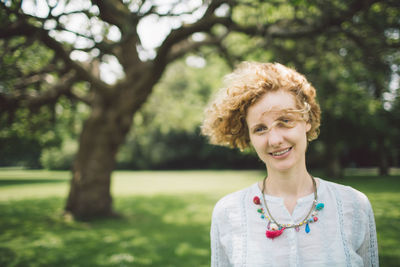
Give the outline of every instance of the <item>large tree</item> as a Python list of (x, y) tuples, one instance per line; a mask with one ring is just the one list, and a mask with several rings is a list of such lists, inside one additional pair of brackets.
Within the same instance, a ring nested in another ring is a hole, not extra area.
[[(291, 0), (271, 1), (227, 0), (187, 1), (126, 0), (58, 1), (1, 1), (1, 23), (0, 30), (1, 52), (9, 51), (39, 45), (50, 51), (51, 55), (40, 67), (19, 73), (14, 83), (8, 87), (3, 84), (0, 93), (0, 112), (12, 112), (21, 107), (38, 107), (56, 102), (63, 95), (86, 103), (90, 108), (90, 114), (85, 122), (80, 136), (79, 147), (73, 167), (70, 191), (65, 209), (78, 217), (104, 216), (113, 214), (110, 190), (110, 177), (115, 165), (116, 154), (131, 127), (133, 116), (146, 100), (170, 63), (205, 46), (213, 47), (234, 64), (225, 46), (225, 40), (233, 33), (259, 37), (265, 40), (311, 38), (330, 30), (341, 31), (343, 23), (352, 24), (354, 16), (370, 9), (376, 0), (330, 1), (319, 0), (309, 1), (295, 1)], [(140, 33), (144, 21), (158, 19), (159, 27), (165, 27), (165, 23), (170, 25), (162, 41), (154, 50), (145, 52)], [(100, 68), (109, 61), (117, 62), (116, 66), (120, 66), (121, 73), (115, 81), (108, 81), (107, 76)], [(85, 90), (75, 85), (83, 82), (87, 85)]]

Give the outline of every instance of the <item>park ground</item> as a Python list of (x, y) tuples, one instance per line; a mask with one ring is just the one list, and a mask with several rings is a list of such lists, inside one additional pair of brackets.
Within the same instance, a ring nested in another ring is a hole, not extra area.
[[(263, 172), (256, 171), (118, 171), (113, 174), (111, 191), (114, 197), (114, 209), (121, 214), (121, 218), (113, 219), (106, 218), (88, 222), (76, 221), (62, 213), (68, 191), (69, 172), (59, 171), (4, 169), (0, 170), (0, 266), (210, 266), (209, 237), (210, 220), (213, 207), (217, 200), (228, 193), (235, 191), (250, 185), (263, 177)], [(383, 177), (378, 176), (375, 170), (353, 170), (346, 170), (346, 177), (336, 182), (352, 186), (366, 194), (371, 201), (375, 214), (377, 228), (380, 262), (380, 266), (398, 266), (400, 259), (400, 172), (394, 169), (391, 176)]]

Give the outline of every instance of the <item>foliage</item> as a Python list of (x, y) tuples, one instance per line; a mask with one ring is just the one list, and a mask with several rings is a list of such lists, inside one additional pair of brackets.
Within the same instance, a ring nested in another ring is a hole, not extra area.
[[(212, 208), (218, 199), (226, 194), (247, 186), (263, 177), (263, 172), (245, 171), (130, 172), (116, 172), (113, 189), (116, 194), (115, 209), (125, 215), (118, 219), (100, 219), (90, 222), (78, 222), (62, 216), (63, 212), (64, 195), (67, 189), (68, 172), (23, 171), (19, 170), (0, 170), (0, 211), (2, 215), (0, 239), (0, 265), (5, 266), (127, 266), (209, 266), (210, 253), (209, 246), (209, 231)], [(400, 214), (400, 199), (398, 193), (400, 189), (400, 176), (382, 177), (371, 175), (359, 176), (356, 172), (340, 182), (350, 185), (367, 194), (373, 206), (377, 225), (380, 265), (385, 266), (397, 266), (400, 259), (400, 246), (398, 238)], [(36, 190), (32, 196), (25, 194), (17, 196), (13, 191), (31, 192), (34, 185)], [(64, 188), (63, 192), (59, 191), (60, 186)]]
[[(77, 118), (84, 119), (87, 112), (83, 105), (67, 97), (60, 98), (43, 106), (40, 103), (19, 107), (20, 103), (23, 99), (10, 103), (4, 103), (1, 108), (0, 119), (0, 165), (7, 166), (21, 166), (33, 168), (38, 168), (43, 166), (40, 160), (43, 151), (61, 147), (65, 139), (72, 138), (77, 138), (77, 134), (80, 130)], [(8, 41), (0, 39), (0, 51), (1, 55), (0, 62), (0, 92), (5, 93), (22, 90), (34, 95), (37, 90), (45, 91), (49, 83), (57, 79), (56, 73), (42, 74), (41, 69), (52, 65), (53, 51), (46, 48), (38, 42), (24, 37), (19, 37)], [(28, 76), (31, 83), (26, 85), (20, 76)], [(85, 84), (77, 84), (77, 90), (84, 90)], [(46, 84), (42, 89), (40, 83), (43, 78)]]
[[(195, 57), (190, 57), (185, 61), (179, 61), (169, 67), (167, 72), (161, 81), (155, 88), (148, 101), (134, 117), (134, 125), (126, 143), (119, 152), (117, 168), (130, 169), (201, 169), (206, 167), (211, 169), (220, 168), (224, 169), (237, 168), (241, 169), (262, 167), (253, 152), (242, 154), (237, 150), (220, 147), (215, 147), (208, 144), (206, 139), (201, 136), (199, 128), (203, 118), (203, 112), (208, 102), (209, 97), (215, 93), (221, 86), (221, 77), (228, 72), (226, 64), (219, 57), (210, 57), (207, 61), (203, 58)], [(195, 65), (197, 59), (201, 65)], [(206, 65), (202, 65), (203, 60)]]
[(61, 147), (53, 147), (43, 150), (41, 154), (40, 161), (42, 165), (45, 169), (52, 170), (67, 170), (71, 168), (73, 161), (77, 148), (77, 143), (71, 140), (65, 139)]
[[(276, 60), (296, 67), (301, 70), (309, 70), (308, 61), (319, 62), (326, 51), (325, 69), (310, 66), (316, 83), (332, 85), (339, 76), (335, 68), (342, 63), (336, 51), (355, 51), (348, 59), (352, 68), (339, 68), (343, 73), (358, 74), (355, 79), (340, 79), (338, 94), (321, 94), (342, 102), (340, 114), (351, 106), (348, 95), (356, 92), (354, 84), (360, 82), (360, 77), (367, 77), (363, 89), (372, 90), (375, 103), (368, 100), (366, 105), (377, 111), (382, 111), (382, 93), (388, 93), (388, 81), (398, 65), (398, 5), (393, 1), (336, 0), (297, 1), (289, 0), (270, 2), (253, 0), (235, 1), (222, 0), (200, 1), (128, 1), (113, 0), (59, 1), (22, 1), (0, 1), (0, 51), (2, 68), (0, 72), (0, 120), (6, 136), (2, 144), (8, 145), (10, 139), (16, 143), (26, 139), (36, 156), (44, 149), (49, 149), (41, 159), (50, 167), (52, 158), (63, 159), (49, 150), (51, 146), (64, 146), (70, 136), (79, 142), (72, 170), (73, 176), (66, 210), (80, 216), (100, 216), (113, 213), (109, 187), (112, 172), (115, 168), (118, 150), (124, 143), (133, 123), (133, 140), (127, 143), (135, 152), (122, 152), (119, 157), (125, 165), (145, 167), (148, 161), (158, 168), (189, 166), (190, 160), (183, 164), (176, 163), (194, 153), (196, 165), (206, 153), (199, 155), (178, 141), (183, 138), (195, 144), (199, 152), (202, 141), (196, 137), (200, 110), (226, 66), (218, 70), (208, 65), (210, 71), (187, 72), (184, 66), (175, 65), (177, 80), (164, 80), (166, 86), (174, 87), (168, 94), (158, 93), (165, 104), (159, 105), (157, 98), (149, 105), (161, 115), (145, 111), (136, 117), (137, 112), (147, 101), (169, 66), (180, 59), (196, 58), (214, 64), (213, 60), (224, 58), (230, 68), (241, 60)], [(344, 148), (352, 145), (349, 137), (338, 143), (337, 135), (332, 131), (334, 138), (323, 138), (319, 148), (327, 163), (333, 162), (337, 170), (341, 170), (340, 162)], [(374, 135), (382, 173), (386, 173), (392, 159), (386, 155), (392, 140), (385, 140), (385, 131), (379, 130)], [(22, 133), (32, 125), (39, 129), (32, 139), (28, 133), (14, 139), (13, 125), (24, 124)], [(373, 124), (382, 130), (388, 126), (387, 112), (375, 112), (380, 116)], [(335, 117), (336, 113), (328, 109), (327, 115), (335, 129), (343, 127), (341, 117)], [(169, 96), (177, 98), (183, 95), (188, 106), (177, 107)], [(38, 125), (33, 124), (35, 116), (20, 121), (21, 113), (37, 114)], [(71, 112), (57, 114), (57, 110), (64, 101)], [(155, 43), (149, 44), (147, 39), (149, 31), (153, 37), (160, 37)], [(182, 73), (196, 80), (196, 84), (189, 84)], [(80, 106), (86, 107), (86, 114), (74, 116), (80, 111)], [(170, 146), (158, 140), (172, 141)], [(385, 99), (386, 104), (393, 105), (393, 101)], [(153, 29), (148, 29), (149, 22), (153, 22)], [(344, 122), (352, 125), (353, 121), (349, 119)], [(173, 152), (178, 144), (179, 152)], [(184, 93), (183, 88), (191, 89)], [(395, 136), (394, 130), (389, 137)]]
[[(194, 50), (183, 60), (170, 65), (143, 108), (135, 114), (133, 127), (127, 141), (118, 154), (118, 166), (125, 168), (167, 168), (173, 166), (190, 167), (190, 161), (197, 161), (192, 167), (202, 166), (197, 156), (199, 150), (210, 150), (203, 139), (198, 136), (198, 129), (207, 100), (220, 85), (222, 76), (239, 60), (277, 61), (294, 66), (306, 75), (316, 85), (323, 110), (322, 138), (309, 150), (310, 165), (323, 166), (332, 150), (329, 144), (333, 143), (342, 164), (347, 165), (369, 166), (379, 164), (373, 154), (378, 152), (380, 129), (384, 129), (386, 151), (390, 150), (390, 163), (396, 166), (396, 144), (397, 128), (389, 126), (400, 122), (393, 115), (394, 99), (398, 99), (398, 84), (389, 89), (389, 81), (396, 78), (399, 72), (398, 35), (398, 10), (391, 1), (374, 3), (366, 12), (357, 12), (350, 21), (343, 22), (339, 27), (324, 31), (312, 39), (307, 33), (303, 37), (290, 33), (290, 27), (286, 28), (289, 38), (277, 34), (277, 38), (263, 36), (260, 32), (271, 30), (259, 28), (260, 33), (249, 34), (245, 28), (231, 33), (218, 45)], [(76, 102), (91, 89), (89, 84), (81, 83), (64, 97), (55, 100), (47, 107), (31, 106), (1, 114), (0, 161), (1, 165), (20, 165), (32, 167), (69, 168), (75, 151), (64, 149), (77, 139), (89, 110)], [(1, 59), (0, 86), (7, 94), (26, 86), (25, 91), (45, 91), (59, 79), (59, 71), (64, 68), (62, 63), (57, 61), (55, 51), (29, 35), (0, 39)], [(300, 30), (302, 26), (296, 25), (295, 20), (305, 22), (312, 16), (319, 18), (330, 9), (332, 16), (339, 16), (346, 6), (340, 1), (325, 3), (319, 2), (293, 1), (283, 2), (279, 4), (264, 2), (239, 2), (236, 7), (225, 7), (225, 15), (231, 14), (233, 20), (245, 27), (268, 25), (285, 28), (288, 20), (294, 18), (293, 27)], [(109, 42), (118, 42), (118, 38), (113, 39), (111, 34), (119, 31), (114, 27), (100, 22), (96, 17), (98, 13), (93, 6), (83, 4), (78, 6), (86, 17), (103, 30), (97, 33), (90, 24), (84, 27), (89, 38), (101, 44), (100, 38), (102, 34), (110, 37)], [(63, 38), (55, 33), (76, 34), (76, 40), (82, 42), (83, 36), (79, 37), (68, 25), (67, 21), (78, 15), (72, 14), (54, 17), (60, 25), (58, 30), (53, 33), (55, 39)], [(1, 19), (6, 23), (22, 19), (8, 10), (0, 9)], [(187, 152), (175, 149), (181, 137), (198, 147), (187, 147)], [(67, 7), (69, 3), (60, 3), (60, 7), (50, 5), (50, 9), (54, 14)], [(224, 34), (225, 30), (222, 24), (211, 28), (214, 35)], [(88, 50), (75, 47), (73, 56), (82, 55)], [(21, 77), (27, 77), (37, 81), (24, 84)], [(18, 10), (18, 1), (7, 7)], [(131, 9), (142, 8), (141, 4), (131, 4)], [(100, 55), (100, 60), (107, 61), (107, 57)], [(391, 107), (384, 111), (384, 105)], [(42, 25), (43, 19), (36, 26)], [(233, 158), (237, 153), (231, 152)], [(227, 166), (222, 162), (220, 167)]]

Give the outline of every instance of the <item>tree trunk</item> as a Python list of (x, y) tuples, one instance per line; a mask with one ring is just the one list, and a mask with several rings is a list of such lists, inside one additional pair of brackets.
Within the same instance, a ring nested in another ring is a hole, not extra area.
[(327, 145), (326, 157), (327, 159), (327, 169), (326, 169), (328, 177), (336, 179), (340, 179), (343, 178), (344, 174), (343, 168), (340, 159), (340, 149), (338, 144), (333, 142), (329, 142)]
[(379, 174), (381, 176), (385, 176), (389, 175), (389, 162), (388, 155), (389, 149), (386, 149), (385, 142), (385, 138), (382, 136), (380, 136), (378, 142), (378, 148), (379, 154), (378, 152), (379, 158), (378, 156)]
[(65, 210), (78, 218), (87, 218), (113, 215), (112, 204), (112, 198), (110, 192), (110, 178), (115, 165), (117, 149), (124, 141), (132, 122), (133, 112), (124, 112), (118, 112), (118, 105), (109, 105), (110, 99), (106, 101), (99, 101), (94, 105), (90, 116), (85, 123), (80, 139), (80, 146), (73, 167), (73, 175), (70, 186), (70, 191)]

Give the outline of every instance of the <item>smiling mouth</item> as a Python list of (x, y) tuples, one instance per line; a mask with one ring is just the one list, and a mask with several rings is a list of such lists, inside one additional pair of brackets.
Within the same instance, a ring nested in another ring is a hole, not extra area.
[(270, 155), (275, 156), (280, 156), (288, 152), (293, 148), (291, 147), (289, 148), (288, 148), (284, 150), (277, 152), (269, 153)]

